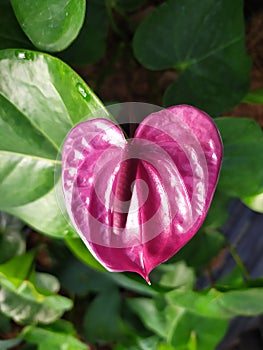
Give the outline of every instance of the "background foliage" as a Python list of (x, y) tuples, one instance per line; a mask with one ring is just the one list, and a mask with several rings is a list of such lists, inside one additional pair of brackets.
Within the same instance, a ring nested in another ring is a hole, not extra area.
[[(239, 198), (256, 211), (263, 212), (263, 137), (261, 127), (252, 119), (228, 117), (226, 112), (241, 102), (263, 103), (263, 90), (249, 92), (249, 79), (251, 60), (246, 52), (243, 4), (242, 0), (203, 0), (197, 4), (194, 0), (145, 1), (141, 0), (58, 0), (1, 0), (0, 6), (0, 143), (0, 291), (0, 349), (49, 349), (180, 350), (213, 350), (226, 332), (230, 319), (239, 315), (251, 316), (263, 313), (263, 279), (251, 280), (244, 266), (220, 231), (228, 216), (227, 205), (234, 198)], [(157, 268), (151, 273), (152, 287), (147, 286), (141, 278), (130, 273), (109, 273), (91, 256), (62, 214), (56, 199), (61, 146), (68, 131), (83, 118), (100, 108), (104, 117), (109, 118), (105, 104), (112, 102), (105, 99), (102, 103), (94, 92), (102, 94), (108, 76), (116, 71), (129, 73), (131, 88), (125, 100), (136, 100), (136, 93), (146, 84), (146, 92), (142, 100), (166, 106), (184, 103), (195, 105), (211, 115), (220, 131), (224, 145), (224, 159), (217, 191), (207, 218), (199, 233), (176, 256)], [(237, 261), (236, 280), (231, 277), (216, 281), (212, 280), (213, 260), (223, 249), (229, 249)], [(210, 277), (205, 288), (199, 290), (196, 283), (201, 276), (207, 276), (208, 271)], [(165, 74), (172, 78), (163, 85), (159, 82)], [(75, 72), (81, 72), (87, 83)], [(91, 81), (92, 90), (87, 84)]]

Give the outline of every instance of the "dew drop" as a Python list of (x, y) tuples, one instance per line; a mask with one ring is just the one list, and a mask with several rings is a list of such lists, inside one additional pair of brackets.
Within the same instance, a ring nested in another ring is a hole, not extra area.
[(64, 235), (68, 235), (69, 231), (68, 229), (65, 229), (63, 232)]
[(79, 92), (85, 100), (89, 101), (90, 100), (90, 96), (89, 94), (81, 83), (77, 83), (77, 85), (76, 85)]
[(26, 53), (25, 52), (17, 51), (16, 50), (15, 55), (18, 59), (25, 59), (26, 57)]
[(15, 51), (15, 56), (20, 60), (33, 60), (34, 56), (35, 55), (31, 52), (27, 51)]

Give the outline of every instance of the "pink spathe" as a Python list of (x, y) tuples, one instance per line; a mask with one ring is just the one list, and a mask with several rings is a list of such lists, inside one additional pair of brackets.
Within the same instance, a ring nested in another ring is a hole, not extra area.
[(208, 211), (218, 179), (222, 158), (222, 142), (216, 126), (208, 115), (194, 107), (183, 105), (168, 108), (152, 114), (145, 118), (138, 128), (133, 139), (126, 140), (119, 126), (106, 119), (94, 119), (83, 122), (74, 127), (68, 134), (63, 147), (62, 158), (62, 178), (65, 203), (71, 222), (92, 254), (110, 271), (132, 271), (138, 273), (149, 282), (148, 275), (154, 267), (170, 258), (194, 236), (203, 222)]

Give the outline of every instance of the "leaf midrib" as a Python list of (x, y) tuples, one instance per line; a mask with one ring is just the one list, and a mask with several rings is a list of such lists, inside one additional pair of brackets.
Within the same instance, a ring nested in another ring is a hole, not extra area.
[(185, 70), (191, 66), (195, 64), (201, 63), (203, 61), (211, 56), (212, 56), (219, 52), (224, 50), (237, 43), (243, 40), (243, 35), (240, 35), (232, 40), (226, 44), (216, 48), (216, 49), (213, 50), (198, 58), (190, 59), (192, 60), (187, 61), (187, 59), (177, 63), (174, 65), (174, 69), (178, 70), (177, 69), (178, 66), (185, 65)]

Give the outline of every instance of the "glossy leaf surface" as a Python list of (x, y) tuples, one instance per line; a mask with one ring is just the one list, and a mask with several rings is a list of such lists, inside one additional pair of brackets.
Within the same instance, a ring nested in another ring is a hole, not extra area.
[(259, 125), (251, 119), (243, 118), (224, 117), (220, 118), (216, 118), (215, 122), (220, 132), (224, 146), (224, 154), (222, 168), (218, 185), (218, 189), (230, 195), (241, 198), (255, 195), (261, 193), (263, 188), (263, 134)]
[(21, 218), (40, 231), (58, 237), (64, 236), (70, 232), (70, 228), (60, 211), (57, 203), (54, 182), (55, 170), (59, 169), (60, 162), (57, 158), (60, 151), (60, 147), (67, 133), (73, 125), (85, 117), (88, 118), (96, 109), (101, 109), (103, 117), (107, 116), (101, 103), (81, 78), (64, 63), (48, 55), (26, 50), (3, 50), (0, 54), (0, 137), (0, 159), (1, 163), (0, 178), (0, 208)]
[(198, 12), (195, 0), (178, 1), (170, 0), (162, 4), (148, 15), (141, 23), (135, 35), (133, 44), (135, 56), (146, 68), (155, 70), (172, 69), (182, 72), (176, 80), (167, 89), (164, 96), (164, 104), (167, 106), (184, 103), (194, 105), (213, 115), (228, 110), (239, 102), (248, 90), (248, 84), (250, 65), (250, 61), (245, 51), (243, 13), (243, 0), (231, 1), (226, 0), (220, 1), (204, 0), (198, 4)]
[(77, 36), (82, 26), (84, 20), (86, 0), (10, 0), (16, 16), (23, 30), (35, 46), (41, 50), (50, 51), (60, 51), (66, 48)]
[(217, 130), (211, 119), (204, 113), (190, 106), (176, 106), (150, 115), (140, 124), (133, 139), (127, 143), (121, 130), (109, 120), (97, 119), (81, 123), (70, 131), (63, 146), (63, 164), (62, 177), (66, 206), (70, 217), (77, 231), (96, 258), (108, 269), (114, 271), (132, 271), (137, 272), (147, 279), (150, 271), (157, 265), (171, 257), (191, 239), (197, 231), (206, 216), (217, 182), (222, 156), (222, 144)]

